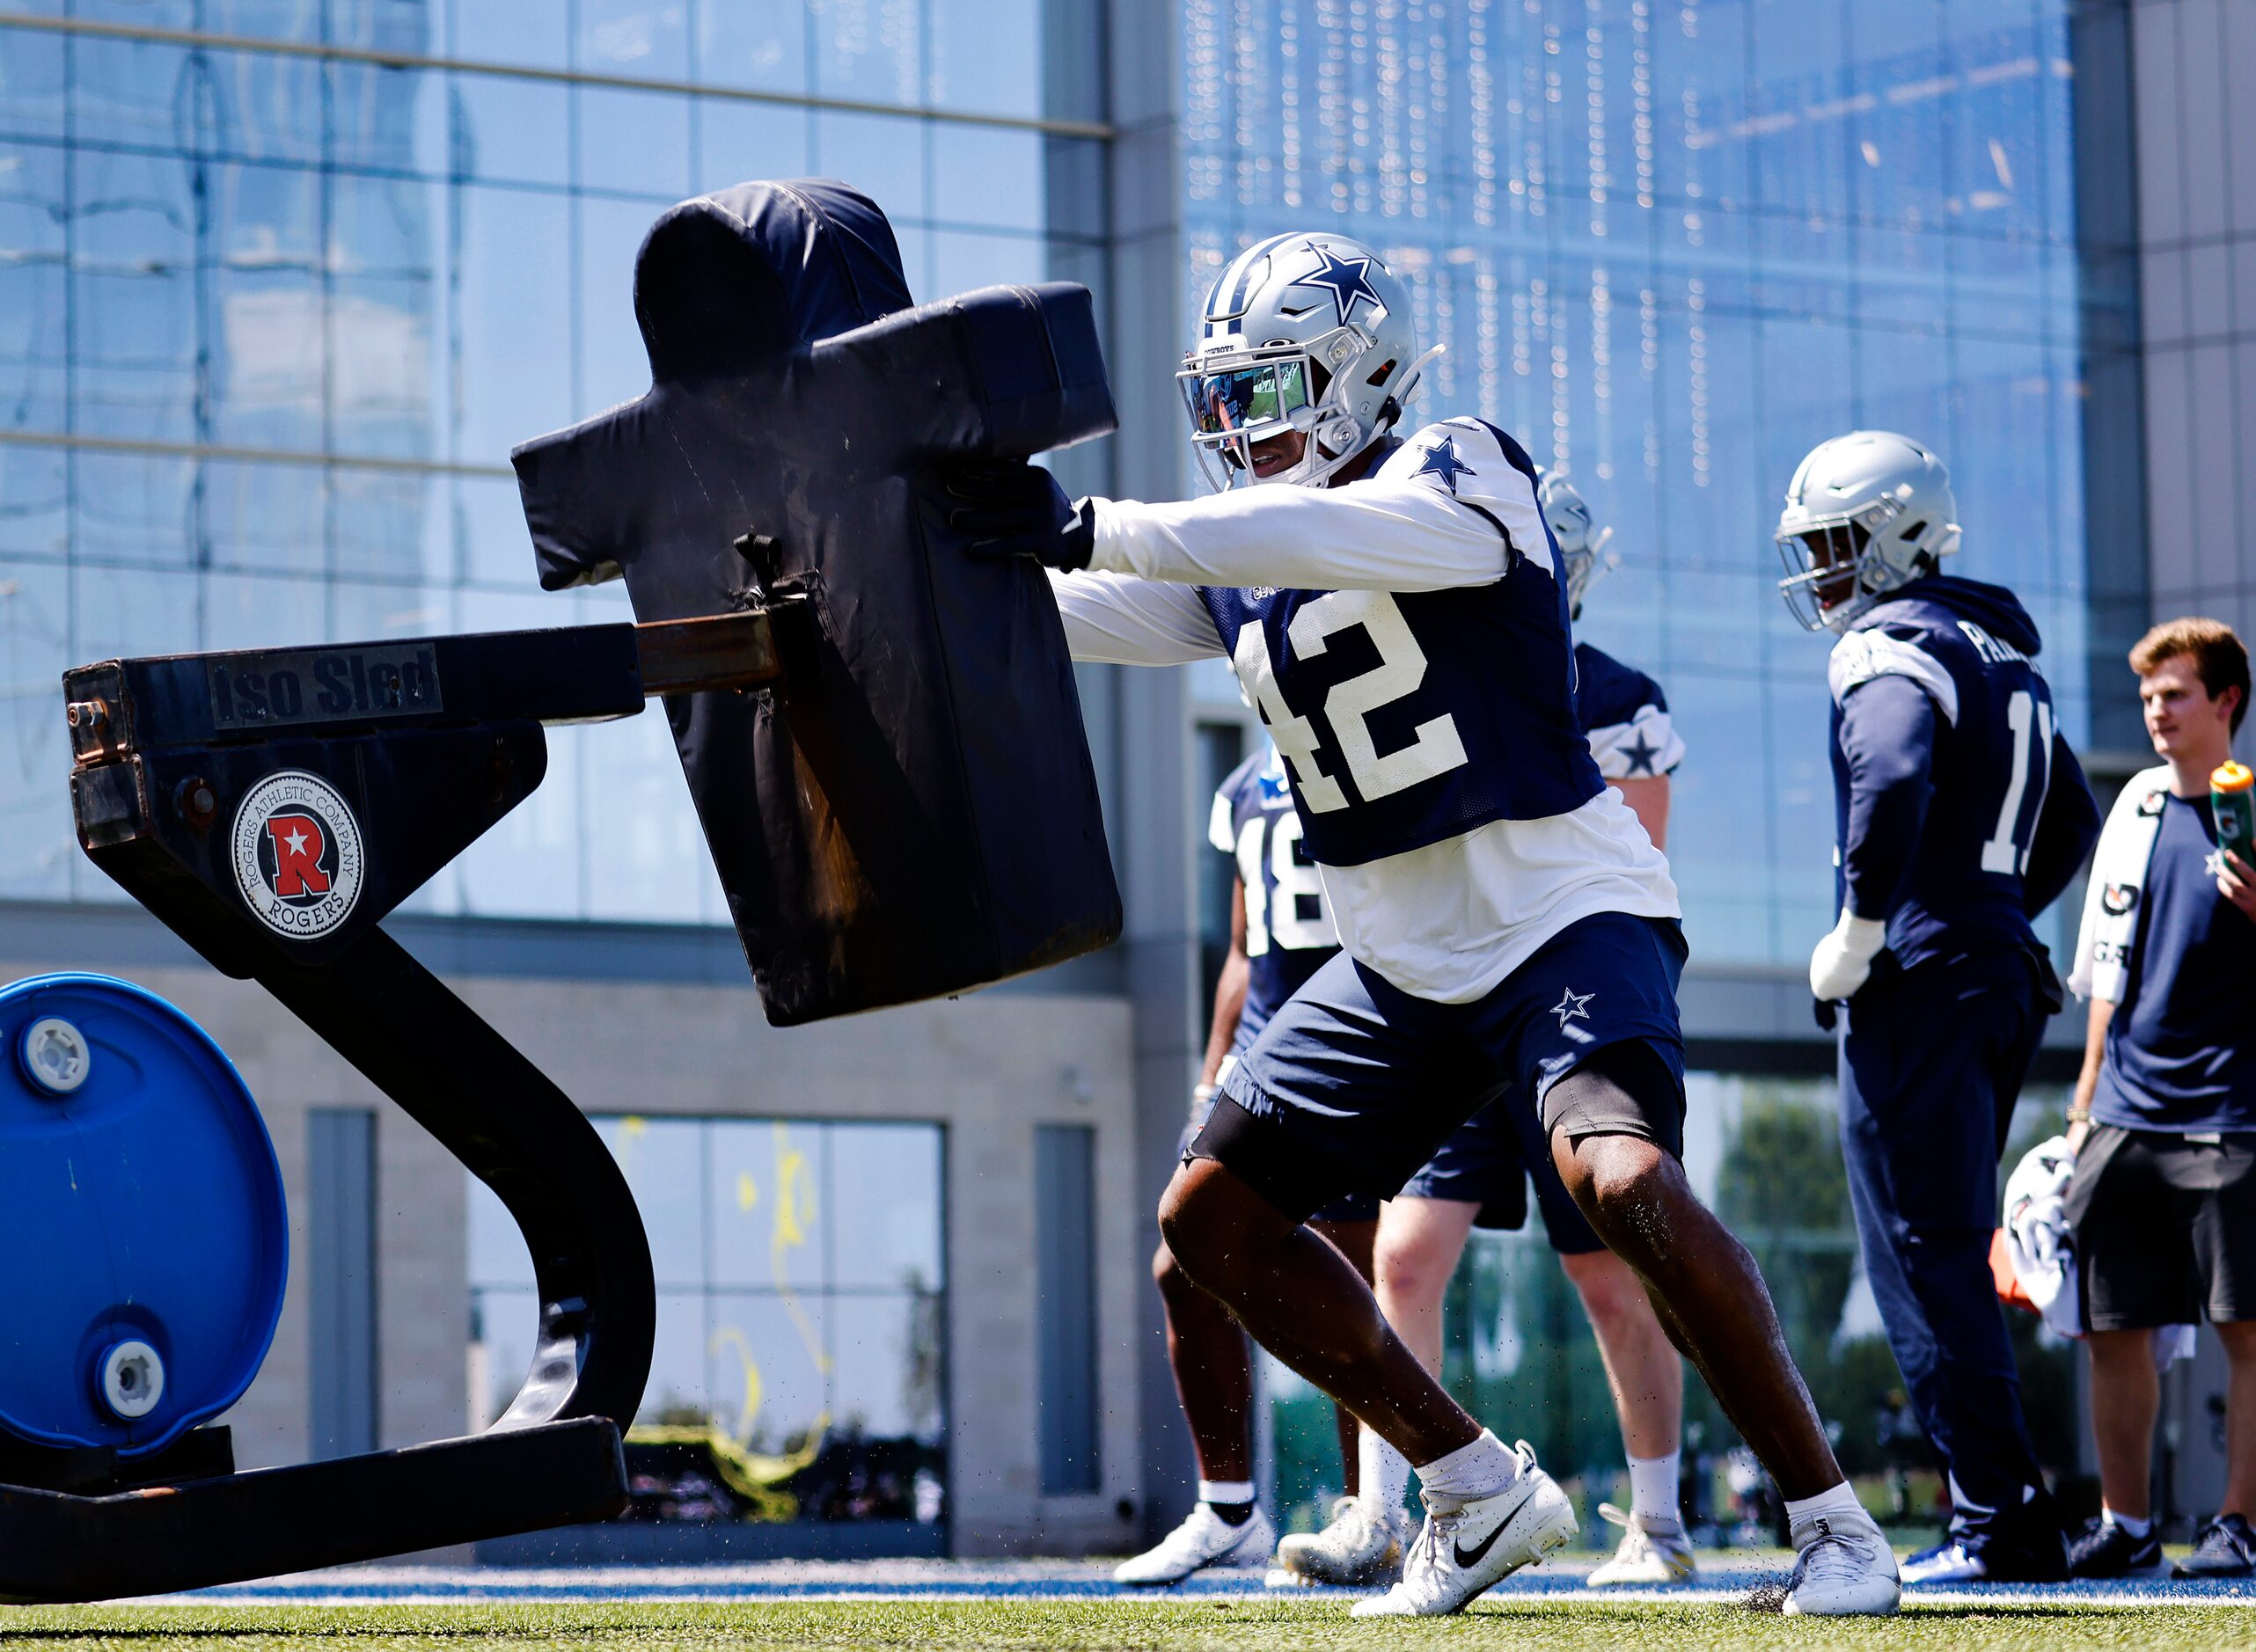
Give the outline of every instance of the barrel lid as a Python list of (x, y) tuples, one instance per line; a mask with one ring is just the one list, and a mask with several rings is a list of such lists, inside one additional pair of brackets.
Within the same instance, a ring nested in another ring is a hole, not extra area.
[(8, 1334), (0, 1356), (0, 1431), (47, 1445), (112, 1447), (128, 1458), (157, 1451), (234, 1403), (257, 1375), (282, 1309), (289, 1233), (282, 1181), (271, 1142), (246, 1085), (226, 1055), (193, 1020), (160, 998), (128, 982), (95, 975), (55, 973), (0, 987), (0, 1253), (11, 1256)]

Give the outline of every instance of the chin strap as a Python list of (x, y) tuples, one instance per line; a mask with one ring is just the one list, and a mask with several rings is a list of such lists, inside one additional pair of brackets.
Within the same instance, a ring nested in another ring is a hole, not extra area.
[(1397, 417), (1414, 397), (1418, 388), (1423, 370), (1430, 362), (1446, 353), (1447, 345), (1437, 343), (1414, 360), (1403, 376), (1400, 389), (1390, 399), (1390, 405), (1395, 406)]

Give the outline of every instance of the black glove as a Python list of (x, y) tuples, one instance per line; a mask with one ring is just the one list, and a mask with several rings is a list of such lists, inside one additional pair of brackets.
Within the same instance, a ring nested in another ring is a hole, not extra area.
[(973, 555), (990, 560), (1022, 555), (1068, 572), (1087, 567), (1093, 550), (1094, 516), (1088, 501), (1070, 501), (1049, 471), (1023, 461), (984, 461), (956, 465), (940, 473), (936, 501), (949, 529), (967, 537), (967, 548)]

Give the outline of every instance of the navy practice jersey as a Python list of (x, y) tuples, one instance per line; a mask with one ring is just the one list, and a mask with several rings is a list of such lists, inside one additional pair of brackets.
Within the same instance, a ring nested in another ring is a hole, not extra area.
[(1602, 777), (1608, 780), (1660, 777), (1670, 773), (1683, 761), (1685, 745), (1674, 730), (1663, 692), (1653, 679), (1589, 645), (1575, 644), (1578, 719)]
[(2035, 625), (2010, 590), (1967, 580), (1929, 575), (1866, 613), (1835, 645), (1829, 666), (1840, 895), (1858, 917), (1886, 918), (1888, 945), (1906, 967), (1934, 957), (2034, 946), (2029, 917), (2055, 898), (2096, 834), (2098, 814), (2072, 753), (2058, 732), (2051, 691), (2034, 661), (2040, 646)]
[(1092, 499), (1090, 567), (1051, 581), (1075, 658), (1159, 666), (1224, 655), (1285, 760), (1308, 854), (1320, 866), (1344, 947), (1398, 990), (1440, 1004), (1480, 999), (1566, 927), (1600, 911), (1673, 919), (1681, 910), (1665, 859), (1599, 772), (1577, 719), (1565, 600), (1527, 455), (1491, 426), (1464, 418), (1428, 425), (1380, 460), (1373, 474), (1335, 487), (1250, 486), (1174, 504)]
[(1215, 848), (1233, 857), (1244, 888), (1245, 949), (1249, 963), (1248, 989), (1234, 1044), (1242, 1049), (1264, 1027), (1277, 1008), (1338, 949), (1339, 942), (1318, 871), (1301, 842), (1301, 829), (1283, 765), (1274, 748), (1265, 745), (1224, 779), (1214, 799), (1208, 837)]
[(2219, 891), (2210, 862), (2216, 847), (2215, 822), (2207, 798), (2183, 799), (2166, 797), (2150, 857), (2126, 990), (2108, 1025), (2102, 1066), (2092, 1104), (2094, 1119), (2127, 1129), (2179, 1132), (2256, 1130), (2256, 1019), (2250, 1012), (2251, 985), (2256, 982), (2256, 926)]
[[(1481, 420), (1461, 418), (1427, 427), (1391, 453), (1373, 474), (1378, 482), (1413, 480), (1443, 492), (1493, 524), (1506, 550), (1505, 576), (1481, 585), (1412, 591), (1200, 588), (1199, 594), (1251, 698), (1288, 764), (1310, 853), (1326, 866), (1354, 866), (1456, 837), (1496, 820), (1542, 820), (1575, 811), (1603, 788), (1576, 714), (1566, 602), (1547, 526), (1525, 507), (1534, 499), (1535, 467), (1512, 437)], [(1515, 543), (1505, 515), (1547, 537), (1535, 548)]]

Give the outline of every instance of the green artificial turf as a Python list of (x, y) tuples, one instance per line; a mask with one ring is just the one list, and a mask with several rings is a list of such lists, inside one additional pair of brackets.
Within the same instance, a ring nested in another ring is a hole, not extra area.
[(1340, 1648), (1469, 1647), (1571, 1652), (1585, 1648), (1726, 1652), (1870, 1647), (2059, 1652), (2084, 1648), (2256, 1648), (2256, 1611), (2248, 1606), (2188, 1604), (2123, 1608), (2077, 1606), (2072, 1601), (2001, 1606), (1914, 1605), (1894, 1619), (1822, 1621), (1761, 1614), (1723, 1601), (1659, 1604), (1501, 1600), (1447, 1620), (1351, 1621), (1342, 1603), (1299, 1601), (956, 1601), (925, 1598), (855, 1602), (734, 1602), (718, 1604), (412, 1604), (359, 1606), (0, 1607), (0, 1637), (10, 1650), (53, 1647), (59, 1652), (463, 1652), (541, 1648), (739, 1649), (772, 1648), (1066, 1648), (1071, 1652), (1150, 1652), (1230, 1648)]

